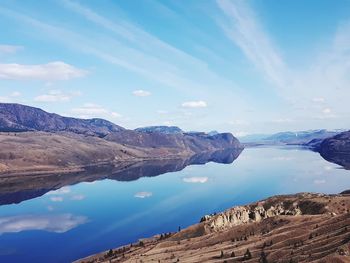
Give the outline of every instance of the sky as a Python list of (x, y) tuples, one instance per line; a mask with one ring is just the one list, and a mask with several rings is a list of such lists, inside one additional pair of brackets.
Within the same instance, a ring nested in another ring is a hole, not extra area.
[(129, 129), (154, 125), (174, 125), (188, 131), (210, 131), (231, 132), (238, 137), (249, 134), (316, 129), (347, 129), (350, 125), (350, 11), (350, 0), (287, 0), (283, 1), (267, 0), (165, 0), (161, 1), (151, 0), (89, 0), (57, 0), (39, 1), (1, 0), (0, 5), (0, 102), (19, 103), (37, 107), (66, 116), (84, 118), (101, 117)]

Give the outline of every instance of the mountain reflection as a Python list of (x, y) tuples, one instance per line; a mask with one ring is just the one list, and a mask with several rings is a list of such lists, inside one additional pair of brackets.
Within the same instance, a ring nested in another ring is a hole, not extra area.
[(106, 165), (87, 167), (84, 171), (80, 172), (65, 174), (34, 175), (16, 176), (10, 176), (6, 178), (0, 178), (0, 205), (19, 203), (23, 201), (41, 196), (50, 191), (56, 190), (68, 185), (71, 185), (83, 182), (92, 182), (96, 180), (110, 179), (120, 181), (131, 181), (136, 180), (142, 177), (154, 177), (166, 173), (179, 171), (190, 165), (204, 164), (209, 162), (213, 162), (227, 164), (232, 163), (241, 153), (243, 149), (227, 149), (222, 151), (206, 152), (194, 155), (184, 159), (149, 160), (145, 161), (121, 163), (110, 165)]
[(333, 163), (337, 164), (341, 166), (347, 170), (350, 170), (350, 153), (342, 153), (336, 152), (338, 153), (322, 153), (321, 156), (326, 160)]

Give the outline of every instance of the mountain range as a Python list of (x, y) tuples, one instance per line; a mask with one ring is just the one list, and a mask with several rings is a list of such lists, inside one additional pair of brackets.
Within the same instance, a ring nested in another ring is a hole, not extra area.
[(345, 131), (343, 130), (332, 130), (320, 129), (318, 130), (313, 130), (293, 132), (281, 132), (274, 134), (254, 134), (245, 136), (240, 138), (241, 142), (247, 145), (260, 145), (258, 144), (267, 145), (302, 145), (306, 146), (315, 147), (321, 143), (324, 139), (329, 138), (338, 134)]
[(242, 147), (239, 141), (230, 133), (216, 133), (212, 135), (205, 133), (186, 133), (179, 128), (162, 126), (141, 128), (134, 130), (129, 130), (103, 119), (83, 119), (64, 117), (57, 114), (46, 112), (38, 108), (17, 104), (0, 103), (0, 141), (1, 145), (0, 154), (0, 173), (51, 171), (70, 171), (97, 164), (156, 159), (165, 159), (191, 156), (203, 152), (211, 152), (226, 149), (238, 149)]

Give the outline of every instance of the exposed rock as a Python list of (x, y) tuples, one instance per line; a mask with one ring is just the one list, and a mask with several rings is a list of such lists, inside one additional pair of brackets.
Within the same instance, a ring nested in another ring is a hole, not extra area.
[(226, 228), (239, 225), (244, 224), (255, 222), (259, 222), (264, 219), (281, 215), (290, 215), (294, 216), (303, 214), (299, 207), (299, 202), (293, 202), (291, 206), (289, 202), (282, 202), (272, 205), (267, 209), (263, 207), (264, 202), (261, 203), (248, 206), (238, 206), (216, 215), (206, 215), (201, 218), (200, 222), (205, 222), (205, 225), (210, 227), (209, 228), (214, 231), (219, 231)]

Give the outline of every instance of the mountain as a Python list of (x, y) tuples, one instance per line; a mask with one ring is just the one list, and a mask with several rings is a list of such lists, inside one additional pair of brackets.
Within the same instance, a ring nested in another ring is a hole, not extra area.
[(156, 159), (185, 158), (202, 152), (242, 148), (238, 140), (231, 133), (222, 133), (211, 136), (205, 133), (191, 134), (187, 133), (149, 132), (128, 130), (103, 119), (82, 119), (63, 117), (59, 115), (46, 112), (40, 109), (17, 104), (0, 104), (0, 173), (25, 173), (50, 171), (55, 172), (80, 169), (89, 166), (107, 163), (125, 162)]
[(135, 131), (139, 132), (154, 133), (154, 132), (166, 134), (182, 134), (183, 132), (179, 127), (173, 126), (147, 126), (149, 127), (144, 127), (135, 129)]
[(307, 146), (308, 143), (312, 143), (309, 145), (314, 147), (319, 144), (323, 140), (338, 134), (343, 130), (337, 130), (331, 131), (322, 129), (320, 130), (315, 130), (292, 132), (282, 132), (270, 135), (264, 135), (260, 134), (254, 135), (249, 135), (245, 137), (240, 138), (241, 141), (247, 144), (270, 144), (276, 145), (274, 144), (287, 145), (303, 145)]
[(347, 131), (326, 139), (322, 141), (317, 149), (323, 158), (329, 161), (340, 165), (347, 169), (350, 169), (350, 131)]
[(345, 194), (331, 195), (308, 193), (301, 193), (293, 195), (276, 196), (247, 205), (234, 207), (220, 213), (203, 216), (200, 222), (177, 232), (167, 233), (161, 233), (153, 237), (142, 239), (135, 243), (107, 251), (76, 261), (76, 263), (89, 262), (207, 262), (318, 262), (326, 263), (341, 262), (349, 262), (350, 249), (349, 245), (350, 239), (350, 195)]
[(66, 117), (51, 113), (48, 113), (38, 108), (17, 104), (0, 103), (0, 132), (18, 132), (33, 131), (56, 132), (64, 131), (67, 132), (71, 132), (79, 134), (94, 135), (102, 137), (112, 132), (117, 132), (125, 129), (106, 120), (96, 118), (92, 119), (81, 119)]

